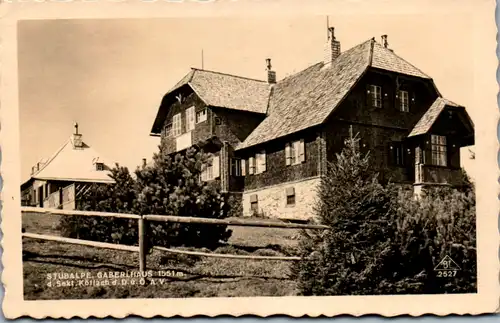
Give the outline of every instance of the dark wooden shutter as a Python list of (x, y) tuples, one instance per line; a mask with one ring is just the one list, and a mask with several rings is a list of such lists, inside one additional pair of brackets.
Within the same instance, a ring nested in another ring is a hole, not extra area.
[(449, 167), (454, 168), (460, 168), (460, 148), (455, 139), (447, 137), (447, 163)]
[(412, 112), (416, 106), (416, 104), (417, 100), (416, 95), (414, 91), (410, 91), (408, 92), (409, 108), (409, 112)]
[(366, 106), (370, 108), (372, 107), (372, 99), (373, 93), (371, 91), (370, 85), (368, 84), (366, 85), (365, 98), (366, 102)]
[(401, 109), (400, 104), (400, 100), (399, 96), (400, 94), (399, 90), (397, 90), (395, 91), (394, 100), (394, 107), (395, 109), (400, 111)]
[(382, 100), (381, 104), (383, 105), (380, 107), (385, 108), (389, 108), (390, 106), (390, 96), (388, 92), (383, 90), (385, 89), (381, 87), (381, 92)]

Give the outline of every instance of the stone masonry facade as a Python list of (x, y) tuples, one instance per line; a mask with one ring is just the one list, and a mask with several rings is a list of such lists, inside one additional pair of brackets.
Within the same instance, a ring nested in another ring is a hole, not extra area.
[[(316, 202), (317, 194), (317, 188), (320, 182), (320, 177), (315, 177), (306, 179), (278, 184), (273, 186), (243, 192), (242, 200), (243, 210), (243, 216), (250, 216), (255, 215), (252, 209), (252, 203), (256, 201), (258, 210), (256, 215), (271, 218), (279, 218), (295, 220), (307, 220), (314, 217), (314, 206)], [(288, 194), (294, 194), (294, 204), (287, 205)]]

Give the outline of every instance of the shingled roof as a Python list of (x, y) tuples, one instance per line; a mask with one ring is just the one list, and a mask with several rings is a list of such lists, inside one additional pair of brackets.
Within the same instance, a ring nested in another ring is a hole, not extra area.
[(381, 45), (380, 43), (374, 42), (372, 60), (371, 65), (372, 67), (407, 75), (413, 76), (417, 77), (430, 79), (430, 77), (414, 66), (402, 58), (397, 55), (391, 50)]
[[(265, 114), (268, 115), (247, 138), (235, 149), (243, 149), (321, 124), (343, 100), (351, 89), (366, 71), (370, 67), (431, 80), (429, 76), (397, 55), (393, 51), (378, 43), (372, 38), (344, 52), (326, 67), (322, 62), (313, 65), (298, 73), (283, 79), (271, 87), (267, 82), (226, 74), (210, 71), (194, 69), (185, 76), (167, 93), (166, 97), (187, 84), (208, 105)], [(153, 126), (152, 133), (159, 133), (163, 124), (169, 104), (165, 104), (160, 107)]]
[(94, 149), (83, 143), (83, 147), (76, 149), (73, 146), (73, 140), (71, 136), (42, 167), (42, 168), (30, 176), (32, 179), (47, 180), (56, 180), (82, 182), (111, 183), (114, 181), (109, 177), (110, 172), (106, 170), (97, 172), (95, 163), (99, 162), (110, 168), (114, 166), (114, 164), (97, 153)]
[(448, 100), (441, 97), (438, 97), (431, 106), (421, 118), (414, 127), (410, 133), (408, 137), (411, 137), (424, 134), (428, 132), (432, 126), (446, 106), (456, 107), (460, 107), (459, 105), (453, 102)]
[(373, 42), (369, 40), (341, 54), (330, 67), (324, 68), (323, 62), (318, 63), (304, 70), (277, 83), (273, 89), (269, 103), (268, 117), (262, 121), (256, 129), (236, 148), (241, 149), (290, 134), (322, 123), (325, 119), (344, 97), (361, 76), (369, 65), (371, 49)]
[[(256, 113), (266, 114), (270, 88), (268, 83), (264, 81), (211, 71), (192, 68), (192, 70), (181, 79), (165, 96), (173, 95), (173, 92), (186, 85), (190, 86), (192, 89), (206, 105)], [(160, 107), (151, 132), (156, 134), (161, 129), (168, 107), (162, 104)]]

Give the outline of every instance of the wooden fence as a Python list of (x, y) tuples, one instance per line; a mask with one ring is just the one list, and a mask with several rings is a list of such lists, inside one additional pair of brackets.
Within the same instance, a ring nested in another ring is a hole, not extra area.
[[(313, 224), (304, 224), (280, 222), (269, 222), (260, 220), (242, 219), (216, 219), (192, 217), (169, 216), (163, 215), (143, 215), (103, 212), (95, 212), (67, 210), (30, 207), (21, 207), (22, 213), (30, 213), (51, 215), (72, 216), (87, 216), (110, 217), (126, 219), (133, 219), (138, 221), (138, 229), (139, 237), (138, 246), (132, 246), (61, 237), (31, 233), (23, 233), (22, 237), (27, 238), (54, 241), (65, 243), (126, 251), (139, 252), (139, 271), (146, 271), (146, 262), (147, 248), (146, 243), (147, 239), (146, 223), (149, 221), (161, 222), (182, 223), (217, 225), (240, 226), (292, 229), (303, 229), (324, 230), (329, 228), (328, 226)], [(300, 260), (300, 257), (260, 256), (241, 255), (209, 253), (190, 251), (168, 248), (157, 246), (152, 246), (153, 249), (173, 253), (210, 257), (236, 259), (293, 261)]]

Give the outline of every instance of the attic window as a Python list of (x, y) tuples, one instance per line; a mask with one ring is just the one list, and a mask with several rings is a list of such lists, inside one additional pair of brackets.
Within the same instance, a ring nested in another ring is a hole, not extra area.
[(99, 162), (95, 164), (96, 166), (96, 170), (99, 171), (104, 171), (104, 163), (100, 162)]
[(197, 112), (196, 115), (196, 123), (200, 123), (206, 121), (207, 119), (207, 110), (206, 108), (202, 110)]

